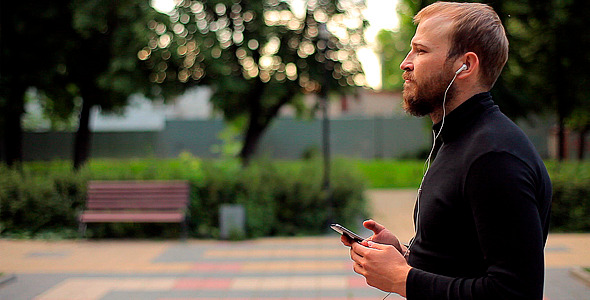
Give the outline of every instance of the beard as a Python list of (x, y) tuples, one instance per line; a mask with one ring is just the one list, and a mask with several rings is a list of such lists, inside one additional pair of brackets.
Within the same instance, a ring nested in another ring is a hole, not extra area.
[[(421, 117), (430, 114), (443, 105), (443, 101), (445, 92), (454, 75), (450, 64), (445, 64), (442, 71), (434, 74), (418, 82), (412, 73), (407, 71), (403, 73), (403, 80), (410, 80), (410, 82), (404, 84), (403, 93), (403, 107), (406, 112), (414, 116)], [(449, 103), (449, 99), (452, 99), (454, 94), (454, 88), (452, 85), (447, 93), (447, 103)]]

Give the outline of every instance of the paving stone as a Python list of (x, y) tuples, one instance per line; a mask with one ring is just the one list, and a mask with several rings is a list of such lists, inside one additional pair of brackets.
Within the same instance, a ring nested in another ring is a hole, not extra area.
[[(255, 299), (278, 300), (320, 299), (329, 300), (352, 299), (382, 299), (388, 294), (366, 285), (364, 278), (353, 272), (348, 249), (340, 244), (337, 234), (317, 237), (269, 238), (237, 242), (189, 240), (185, 242), (171, 241), (26, 241), (0, 240), (0, 270), (6, 274), (13, 274), (18, 278), (0, 286), (0, 299), (20, 300), (39, 299), (74, 299), (99, 300), (138, 299), (157, 300)], [(590, 300), (590, 288), (570, 275), (571, 267), (590, 266), (590, 234), (550, 234), (546, 249), (546, 300)], [(377, 221), (400, 233), (400, 237), (411, 237), (412, 223), (396, 218), (407, 215), (411, 217), (415, 191), (388, 191), (382, 190), (369, 193)], [(401, 299), (396, 295), (390, 295), (386, 300)]]

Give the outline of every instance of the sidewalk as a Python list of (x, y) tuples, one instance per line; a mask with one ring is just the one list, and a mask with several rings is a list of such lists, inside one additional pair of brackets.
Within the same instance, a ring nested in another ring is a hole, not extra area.
[[(387, 294), (367, 286), (363, 278), (353, 272), (347, 248), (341, 246), (337, 234), (321, 237), (289, 238), (270, 238), (239, 242), (190, 240), (186, 242), (174, 241), (20, 241), (0, 240), (0, 272), (16, 275), (16, 279), (0, 285), (0, 299), (175, 299), (381, 299)], [(569, 270), (576, 266), (590, 266), (590, 234), (565, 235), (550, 235), (546, 250), (547, 271), (546, 298), (551, 300), (564, 299), (590, 299), (590, 288), (569, 274)], [(412, 235), (411, 213), (415, 194), (411, 191), (386, 191), (368, 191), (372, 204), (383, 209), (375, 210), (374, 218), (398, 233), (401, 239), (409, 239)], [(395, 294), (386, 299), (399, 299)]]

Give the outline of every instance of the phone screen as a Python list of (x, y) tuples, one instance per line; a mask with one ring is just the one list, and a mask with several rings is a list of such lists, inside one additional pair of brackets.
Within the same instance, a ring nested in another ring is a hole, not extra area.
[(343, 226), (339, 224), (331, 224), (331, 228), (342, 235), (344, 235), (348, 237), (354, 241), (359, 243), (363, 241), (365, 239), (348, 229)]

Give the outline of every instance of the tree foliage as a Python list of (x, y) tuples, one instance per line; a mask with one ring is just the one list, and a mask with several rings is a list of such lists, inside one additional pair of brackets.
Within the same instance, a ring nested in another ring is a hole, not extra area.
[(175, 82), (160, 84), (149, 80), (150, 68), (138, 59), (138, 54), (150, 39), (152, 32), (148, 27), (149, 22), (169, 22), (167, 16), (157, 13), (150, 5), (148, 0), (60, 0), (31, 3), (27, 2), (2, 2), (2, 73), (0, 77), (0, 97), (4, 115), (2, 125), (7, 162), (23, 158), (20, 148), (22, 141), (20, 120), (24, 111), (23, 100), (27, 88), (35, 86), (47, 115), (57, 119), (65, 119), (79, 111), (79, 124), (74, 147), (74, 167), (79, 168), (89, 156), (90, 143), (89, 119), (91, 107), (99, 106), (104, 110), (111, 111), (125, 107), (129, 94), (142, 93), (150, 98), (180, 92), (184, 86)]
[[(347, 90), (352, 86), (364, 84), (364, 77), (355, 50), (364, 45), (363, 30), (366, 25), (360, 12), (364, 4), (362, 0), (326, 0), (308, 1), (300, 12), (285, 1), (273, 0), (256, 1), (252, 0), (225, 0), (191, 1), (185, 0), (178, 2), (175, 10), (171, 12), (171, 26), (156, 22), (149, 26), (154, 32), (150, 45), (144, 49), (141, 56), (153, 66), (152, 80), (156, 82), (178, 81), (189, 85), (196, 84), (211, 86), (214, 91), (212, 99), (215, 108), (220, 111), (228, 122), (239, 121), (244, 123), (242, 148), (239, 156), (246, 162), (254, 153), (260, 137), (284, 105), (292, 105), (301, 108), (302, 95), (327, 91), (340, 92)], [(153, 56), (164, 56), (170, 58), (168, 63), (155, 64), (150, 62)], [(322, 37), (322, 28), (327, 25), (327, 36)]]
[(376, 53), (380, 54), (382, 66), (382, 88), (385, 90), (401, 90), (403, 86), (402, 74), (403, 72), (400, 68), (401, 63), (410, 49), (410, 42), (415, 32), (416, 27), (413, 23), (413, 17), (420, 8), (420, 2), (412, 1), (404, 1), (398, 5), (398, 11), (399, 27), (395, 30), (381, 30), (377, 36), (377, 46)]
[(124, 1), (102, 0), (87, 1), (83, 0), (72, 0), (72, 26), (74, 31), (71, 40), (74, 45), (68, 53), (66, 81), (78, 87), (82, 102), (80, 110), (80, 120), (74, 147), (74, 166), (77, 170), (88, 158), (90, 146), (89, 116), (91, 107), (98, 106), (107, 111), (116, 110), (126, 106), (129, 95), (136, 93), (141, 93), (149, 97), (158, 97), (162, 92), (173, 94), (183, 89), (181, 85), (173, 83), (158, 84), (148, 80), (149, 68), (138, 59), (138, 52), (148, 43), (151, 32), (148, 27), (148, 22), (158, 20), (164, 22), (168, 19), (154, 10), (146, 0), (128, 0)]
[[(36, 2), (33, 6), (30, 2), (0, 1), (0, 134), (2, 138), (0, 142), (0, 156), (9, 166), (22, 160), (22, 134), (20, 118), (24, 112), (24, 95), (29, 86), (46, 85), (54, 80), (57, 74), (61, 71), (60, 64), (63, 60), (62, 53), (64, 46), (63, 41), (67, 33), (62, 30), (67, 23), (67, 18), (63, 19), (62, 8), (69, 6), (66, 0)], [(53, 32), (52, 36), (47, 35), (47, 30)]]
[(590, 82), (590, 58), (584, 49), (590, 46), (590, 21), (584, 12), (590, 9), (590, 3), (582, 0), (559, 1), (555, 0), (543, 0), (541, 1), (525, 1), (517, 2), (503, 1), (501, 7), (504, 11), (506, 27), (509, 33), (513, 49), (506, 74), (507, 85), (516, 93), (521, 93), (533, 104), (553, 113), (557, 119), (559, 145), (558, 154), (560, 159), (565, 158), (565, 128), (568, 123), (577, 125), (579, 130), (590, 125), (588, 118), (577, 118), (578, 113), (587, 113), (590, 97), (587, 92), (587, 87)]

